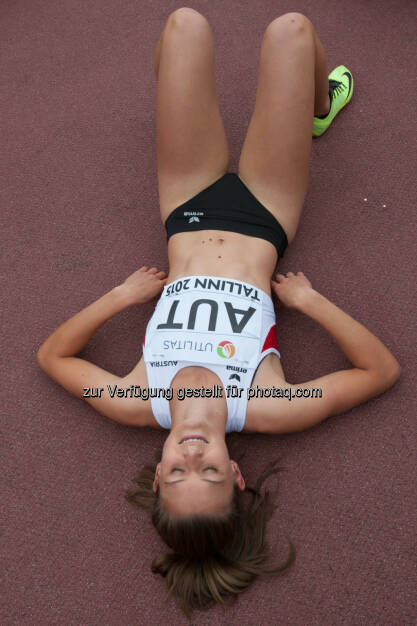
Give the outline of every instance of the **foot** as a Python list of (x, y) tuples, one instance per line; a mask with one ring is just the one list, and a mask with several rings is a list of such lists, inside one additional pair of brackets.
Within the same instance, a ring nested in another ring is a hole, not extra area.
[(353, 77), (350, 71), (345, 66), (340, 65), (329, 74), (329, 87), (330, 109), (327, 115), (319, 117), (315, 116), (313, 122), (313, 136), (316, 137), (322, 135), (330, 125), (335, 117), (340, 111), (351, 99), (353, 92)]
[(326, 96), (326, 100), (322, 108), (317, 111), (314, 115), (319, 118), (323, 118), (327, 116), (330, 110), (331, 101), (330, 94), (330, 90)]

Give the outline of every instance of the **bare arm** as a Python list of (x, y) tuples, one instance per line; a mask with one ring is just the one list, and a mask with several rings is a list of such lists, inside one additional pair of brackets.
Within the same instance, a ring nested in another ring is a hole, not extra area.
[[(95, 332), (110, 318), (132, 305), (147, 302), (161, 292), (165, 283), (165, 273), (153, 268), (149, 270), (144, 266), (132, 275), (122, 284), (116, 287), (62, 324), (48, 337), (38, 350), (37, 359), (42, 370), (71, 393), (85, 400), (102, 414), (124, 424), (137, 425), (137, 419), (132, 413), (132, 403), (125, 398), (111, 397), (107, 390), (107, 386), (122, 386), (125, 379), (108, 372), (86, 360), (75, 357), (84, 347)], [(86, 388), (103, 388), (102, 397), (84, 397)]]
[(401, 371), (399, 363), (385, 345), (372, 333), (361, 324), (312, 288), (311, 283), (300, 271), (296, 276), (289, 272), (287, 276), (277, 275), (277, 281), (272, 281), (272, 287), (279, 298), (288, 307), (295, 308), (312, 318), (331, 334), (352, 364), (352, 369), (338, 371), (298, 385), (285, 385), (293, 390), (298, 387), (322, 389), (322, 397), (302, 398), (270, 400), (268, 404), (265, 424), (268, 432), (290, 432), (304, 430), (333, 415), (344, 412), (382, 393), (392, 386), (398, 379)]

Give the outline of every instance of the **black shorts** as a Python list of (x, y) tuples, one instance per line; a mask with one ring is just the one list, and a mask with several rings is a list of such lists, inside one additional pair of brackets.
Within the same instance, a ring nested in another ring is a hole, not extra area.
[(281, 225), (271, 212), (263, 206), (246, 186), (236, 173), (229, 172), (205, 189), (172, 211), (165, 223), (167, 234), (167, 240), (176, 233), (203, 230), (224, 230), (265, 239), (274, 245), (278, 254), (278, 259), (282, 257), (288, 244), (287, 236)]

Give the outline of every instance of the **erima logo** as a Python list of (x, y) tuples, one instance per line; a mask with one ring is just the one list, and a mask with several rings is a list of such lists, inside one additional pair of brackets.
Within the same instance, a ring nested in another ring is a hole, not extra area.
[(242, 368), (240, 367), (229, 365), (227, 365), (226, 368), (228, 370), (232, 370), (236, 372), (243, 373), (247, 373), (247, 369)]
[(190, 217), (188, 221), (188, 223), (195, 222), (200, 222), (199, 218), (197, 217)]
[(204, 212), (200, 211), (185, 211), (184, 214), (185, 217), (190, 216), (203, 216), (204, 214)]

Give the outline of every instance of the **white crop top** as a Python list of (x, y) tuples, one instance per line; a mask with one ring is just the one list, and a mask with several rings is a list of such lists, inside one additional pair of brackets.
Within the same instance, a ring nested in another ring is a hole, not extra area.
[[(143, 344), (143, 352), (149, 387), (155, 389), (168, 389), (177, 372), (187, 366), (202, 366), (214, 372), (221, 380), (228, 410), (226, 432), (241, 431), (244, 426), (248, 401), (247, 394), (258, 366), (266, 355), (274, 353), (280, 357), (276, 337), (276, 324), (273, 303), (269, 295), (259, 288), (239, 280), (209, 276), (186, 276), (164, 286), (163, 291), (152, 316), (148, 323)], [(171, 429), (170, 401), (160, 393), (158, 398), (151, 395), (152, 412), (162, 428)], [(240, 397), (233, 397), (225, 392), (228, 386), (241, 388)]]

